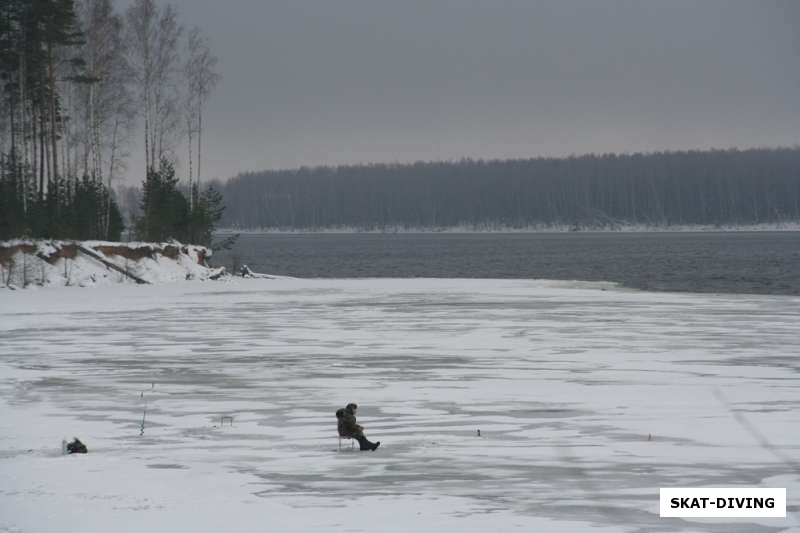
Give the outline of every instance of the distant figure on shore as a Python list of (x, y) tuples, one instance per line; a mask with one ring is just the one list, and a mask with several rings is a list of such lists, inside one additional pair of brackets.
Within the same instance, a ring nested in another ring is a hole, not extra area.
[(380, 445), (380, 441), (373, 443), (368, 440), (364, 435), (364, 428), (356, 422), (356, 418), (357, 404), (353, 403), (349, 403), (346, 407), (336, 411), (338, 433), (341, 437), (356, 439), (359, 443), (361, 451), (369, 450), (374, 452)]

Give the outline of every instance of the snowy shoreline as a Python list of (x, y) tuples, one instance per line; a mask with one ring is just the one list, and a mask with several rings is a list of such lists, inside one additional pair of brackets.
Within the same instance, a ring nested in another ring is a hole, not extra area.
[(582, 233), (689, 233), (706, 232), (710, 233), (729, 232), (800, 232), (800, 220), (784, 223), (743, 225), (673, 225), (667, 226), (659, 225), (631, 224), (603, 227), (588, 227), (569, 225), (532, 225), (521, 227), (515, 227), (500, 225), (467, 225), (436, 227), (415, 227), (389, 226), (374, 228), (363, 228), (348, 226), (309, 228), (219, 228), (214, 233), (219, 235), (240, 234), (384, 234), (406, 233), (408, 234), (449, 233), (571, 233), (575, 232)]
[(210, 268), (206, 261), (212, 254), (211, 250), (202, 246), (182, 244), (178, 242), (156, 243), (132, 242), (36, 240), (19, 239), (0, 242), (0, 286), (11, 289), (62, 286), (89, 286), (115, 284), (154, 284), (186, 280), (200, 280), (215, 279), (226, 273), (224, 268)]

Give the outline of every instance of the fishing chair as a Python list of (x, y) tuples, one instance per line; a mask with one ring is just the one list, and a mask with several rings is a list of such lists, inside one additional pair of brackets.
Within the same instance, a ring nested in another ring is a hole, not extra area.
[(342, 439), (346, 439), (351, 441), (351, 449), (355, 448), (354, 447), (354, 441), (356, 440), (349, 436), (344, 436), (340, 434), (338, 438), (338, 450), (341, 451), (342, 449)]

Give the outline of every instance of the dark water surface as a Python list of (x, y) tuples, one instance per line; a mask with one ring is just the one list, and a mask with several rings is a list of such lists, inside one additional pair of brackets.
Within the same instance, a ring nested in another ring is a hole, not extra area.
[(235, 259), (258, 272), (304, 277), (380, 277), (505, 278), (613, 281), (629, 287), (650, 290), (800, 295), (800, 232), (771, 232), (577, 233), (539, 233), (473, 234), (451, 233), (401, 234), (266, 234), (242, 235), (233, 250), (216, 253), (213, 264), (231, 267)]

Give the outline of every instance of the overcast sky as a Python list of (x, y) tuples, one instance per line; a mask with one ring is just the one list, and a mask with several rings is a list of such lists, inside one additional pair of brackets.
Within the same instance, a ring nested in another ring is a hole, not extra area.
[[(595, 152), (622, 152), (715, 147), (793, 145), (800, 141), (800, 1), (710, 0), (699, 1), (519, 0), (172, 0), (186, 26), (199, 25), (209, 37), (223, 80), (212, 95), (205, 120), (204, 176), (226, 179), (242, 171), (328, 164), (479, 158), (503, 158)], [(143, 156), (137, 148), (130, 162), (129, 183), (140, 182)]]

